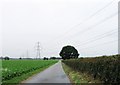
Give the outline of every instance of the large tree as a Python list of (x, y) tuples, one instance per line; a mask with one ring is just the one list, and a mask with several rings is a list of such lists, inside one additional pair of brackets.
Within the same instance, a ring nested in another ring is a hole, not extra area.
[(62, 59), (66, 60), (65, 59), (78, 58), (79, 54), (78, 52), (73, 46), (67, 45), (68, 46), (64, 46), (59, 54), (62, 58)]
[(4, 59), (5, 60), (9, 60), (10, 58), (6, 56)]

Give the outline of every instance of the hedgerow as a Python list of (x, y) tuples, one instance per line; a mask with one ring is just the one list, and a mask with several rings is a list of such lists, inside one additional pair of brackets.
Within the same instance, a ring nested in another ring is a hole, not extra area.
[(90, 74), (95, 79), (97, 78), (101, 80), (102, 83), (110, 84), (111, 83), (120, 83), (120, 55), (115, 55), (111, 56), (105, 56), (93, 58), (82, 58), (80, 59), (66, 60), (61, 61), (75, 70), (79, 71), (80, 72), (85, 73), (83, 72)]

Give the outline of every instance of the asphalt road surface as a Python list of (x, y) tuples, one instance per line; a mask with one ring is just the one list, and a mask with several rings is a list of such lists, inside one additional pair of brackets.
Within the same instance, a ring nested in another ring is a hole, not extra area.
[(41, 72), (34, 76), (24, 81), (23, 83), (69, 83), (69, 85), (70, 85), (70, 81), (69, 78), (68, 78), (63, 70), (61, 63), (61, 61), (59, 61), (59, 62), (53, 65), (42, 72)]

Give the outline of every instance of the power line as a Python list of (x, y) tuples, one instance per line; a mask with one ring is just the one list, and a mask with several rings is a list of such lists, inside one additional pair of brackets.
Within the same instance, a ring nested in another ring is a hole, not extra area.
[[(102, 23), (110, 19), (118, 14), (120, 12), (115, 12), (115, 13), (107, 17), (95, 24), (81, 31), (80, 31), (73, 35), (72, 36), (83, 34), (83, 33), (87, 32), (87, 31), (92, 29)], [(112, 0), (111, 4), (113, 2)], [(106, 4), (106, 6), (105, 9), (107, 6)], [(91, 15), (92, 16), (95, 14)], [(110, 4), (110, 3), (109, 2), (109, 4)], [(102, 10), (102, 9), (101, 8), (101, 10)], [(99, 12), (99, 11), (98, 10), (98, 12)], [(96, 13), (97, 15), (97, 12)], [(64, 37), (65, 39), (65, 36)], [(70, 37), (71, 39), (71, 36)], [(67, 39), (68, 39), (68, 38), (67, 37)]]
[[(120, 11), (116, 12), (111, 15), (107, 17), (95, 24), (81, 31), (77, 32), (77, 33), (70, 36), (68, 37), (72, 39), (73, 36), (78, 37), (77, 36), (78, 35), (80, 35), (88, 31), (89, 30), (90, 30), (99, 25), (103, 23), (117, 15)], [(67, 37), (66, 39), (68, 39)], [(64, 36), (64, 38), (65, 38), (65, 37)], [(76, 36), (75, 36), (75, 35), (76, 35)]]
[(103, 43), (98, 44), (93, 46), (82, 48), (81, 49), (81, 50), (85, 49), (94, 48), (94, 47), (104, 45), (116, 42), (117, 41), (119, 40), (117, 39), (115, 40), (114, 40)]
[[(114, 2), (116, 0), (114, 0), (112, 1), (100, 9), (98, 10), (87, 18), (86, 18), (80, 23), (71, 28), (70, 30), (70, 32), (73, 28), (77, 27), (90, 19), (91, 19), (95, 16), (100, 12), (102, 11)], [(68, 33), (69, 31), (65, 32)]]
[(113, 29), (115, 30), (111, 30), (102, 34), (96, 36), (91, 39), (90, 39), (86, 41), (81, 44), (77, 45), (78, 46), (84, 46), (84, 45), (92, 43), (96, 41), (107, 37), (108, 36), (115, 34), (117, 31), (117, 29)]
[[(117, 15), (117, 13), (119, 13), (120, 11), (118, 12), (116, 12), (113, 14), (107, 17), (95, 24), (90, 27), (89, 27), (84, 30), (83, 29), (79, 35), (83, 34), (83, 33), (88, 31), (88, 30), (92, 29), (96, 26), (103, 23), (104, 22), (108, 20)], [(75, 34), (78, 35), (78, 33)], [(72, 39), (71, 37), (73, 36), (69, 37)], [(74, 36), (75, 36), (75, 35), (74, 34)], [(68, 38), (67, 37), (67, 39), (68, 39)]]
[[(114, 40), (112, 41), (111, 41), (100, 44), (87, 48), (86, 49), (87, 52), (87, 49), (98, 47), (102, 45), (102, 46), (107, 45), (114, 43), (118, 43), (116, 41), (118, 40)], [(95, 53), (97, 52), (101, 53), (99, 52), (102, 51), (107, 52), (106, 51), (106, 48), (99, 48), (99, 51), (95, 51)], [(85, 49), (84, 47), (82, 50), (81, 48), (81, 52), (83, 49), (85, 52), (84, 48)], [(109, 48), (107, 48), (107, 51), (109, 51)], [(93, 52), (93, 50), (88, 50), (91, 51)], [(102, 55), (104, 55), (103, 52)], [(116, 49), (117, 49), (117, 48), (116, 47)], [(98, 50), (98, 49), (97, 48), (97, 50)], [(105, 50), (105, 51), (104, 51), (104, 50)]]
[[(80, 35), (88, 31), (89, 30), (90, 30), (99, 25), (110, 19), (118, 14), (120, 11), (118, 12), (116, 12), (111, 15), (107, 17), (95, 24), (79, 32), (78, 32), (75, 34), (71, 36), (68, 37), (72, 39), (73, 36), (78, 35)], [(68, 39), (67, 37), (66, 39)], [(77, 37), (78, 36), (76, 36), (76, 37)], [(64, 38), (65, 38), (65, 37), (64, 36)]]
[[(87, 42), (89, 42), (90, 40), (90, 42), (100, 38), (105, 37), (105, 36), (118, 31), (116, 30), (118, 29), (113, 29), (115, 30), (111, 30), (102, 34), (96, 36), (91, 39), (88, 39)], [(85, 40), (85, 42), (86, 42), (86, 41)]]
[(117, 33), (117, 29), (115, 32), (107, 34), (103, 36), (97, 38), (84, 43), (80, 45), (78, 45), (76, 46), (81, 46), (92, 43), (96, 41), (104, 38), (112, 35), (116, 33)]
[(95, 24), (85, 29), (74, 34), (70, 36), (68, 36), (72, 39), (71, 37), (78, 35), (80, 35), (88, 31), (88, 30), (95, 29), (93, 28), (103, 23), (112, 18), (118, 14), (118, 12), (115, 12), (115, 13), (107, 17)]
[[(97, 15), (97, 14), (106, 8), (114, 2), (116, 0), (114, 0), (112, 1), (100, 9), (98, 10), (87, 18), (86, 18), (80, 23), (72, 27), (66, 32), (63, 34), (61, 35), (63, 36), (64, 35), (65, 38), (65, 35), (69, 33), (69, 31), (70, 33), (72, 29), (81, 25), (85, 22)], [(56, 38), (57, 39), (59, 39), (61, 36), (60, 36)], [(54, 40), (55, 40), (55, 39), (54, 39)]]

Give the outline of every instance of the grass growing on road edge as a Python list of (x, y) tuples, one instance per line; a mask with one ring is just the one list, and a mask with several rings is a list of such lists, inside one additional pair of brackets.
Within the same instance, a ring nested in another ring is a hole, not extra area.
[(0, 85), (1, 85), (2, 79), (2, 60), (0, 60)]
[[(23, 74), (24, 75), (18, 76), (18, 77), (14, 77), (14, 78), (12, 78), (11, 80), (7, 80), (7, 81), (2, 82), (2, 85), (8, 85), (13, 83), (15, 85), (19, 84), (19, 83), (24, 83), (24, 81), (32, 77), (32, 76), (37, 75), (37, 73), (44, 71), (46, 69), (56, 63), (53, 63), (53, 64), (48, 65), (41, 68), (31, 72), (29, 72), (27, 74)], [(57, 63), (57, 62), (56, 62)]]
[(102, 83), (98, 80), (95, 80), (89, 75), (85, 73), (81, 73), (74, 70), (68, 66), (66, 64), (62, 63), (63, 68), (65, 72), (68, 76), (72, 84), (73, 83), (75, 85), (80, 85), (80, 83)]

